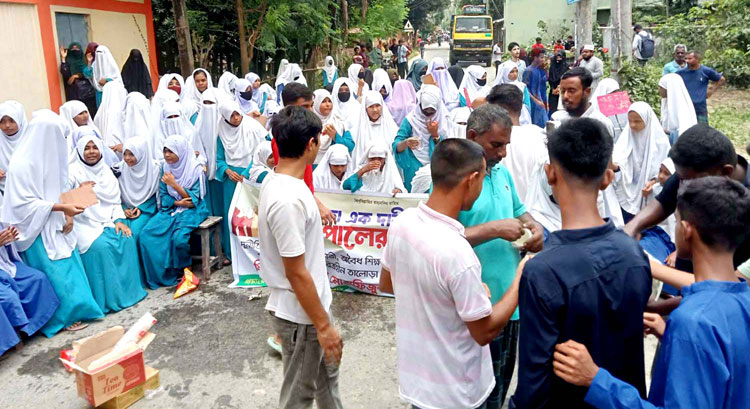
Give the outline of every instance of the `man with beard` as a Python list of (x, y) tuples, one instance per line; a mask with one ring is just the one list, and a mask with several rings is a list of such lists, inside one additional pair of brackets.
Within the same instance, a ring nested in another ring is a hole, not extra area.
[(591, 87), (591, 91), (595, 91), (604, 72), (603, 62), (598, 57), (594, 56), (594, 46), (589, 44), (584, 46), (579, 65), (580, 67), (585, 68), (591, 73), (593, 80)]

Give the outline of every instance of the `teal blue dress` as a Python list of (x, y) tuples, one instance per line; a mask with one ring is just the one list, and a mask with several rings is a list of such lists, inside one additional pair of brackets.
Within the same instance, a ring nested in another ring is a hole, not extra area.
[(243, 168), (235, 166), (231, 166), (226, 162), (225, 151), (221, 139), (217, 137), (217, 158), (216, 163), (217, 165), (216, 178), (221, 184), (222, 207), (220, 216), (223, 217), (222, 236), (222, 248), (226, 257), (231, 260), (231, 250), (229, 233), (231, 228), (231, 218), (228, 214), (231, 203), (237, 183), (231, 180), (225, 173), (227, 169), (231, 169), (246, 178), (249, 178), (249, 173), (252, 163), (247, 167)]
[(323, 88), (327, 87), (330, 83), (331, 86), (338, 78), (338, 72), (336, 72), (334, 73), (334, 77), (332, 81), (328, 81), (328, 77), (325, 71), (323, 69), (322, 73), (323, 83)]
[[(136, 219), (126, 219), (120, 220), (132, 230), (132, 236), (136, 241), (136, 247), (138, 244), (140, 239), (140, 235), (143, 229), (154, 215), (158, 212), (157, 201), (157, 193), (145, 202), (136, 207), (141, 210), (141, 214)], [(141, 272), (145, 271), (144, 267), (141, 262)], [(123, 209), (129, 208), (127, 206), (123, 205)], [(142, 281), (145, 283), (145, 275)], [(139, 264), (141, 259), (139, 256)]]
[(206, 203), (207, 208), (209, 212), (212, 216), (222, 216), (224, 209), (224, 205), (223, 182), (216, 180), (209, 180), (207, 184)]
[(105, 313), (116, 312), (133, 305), (145, 298), (147, 294), (144, 289), (141, 266), (138, 260), (138, 247), (135, 237), (125, 237), (122, 233), (117, 234), (114, 228), (107, 227), (98, 238), (94, 241), (86, 252), (80, 256), (95, 300), (100, 309)]
[[(403, 182), (407, 191), (411, 191), (411, 182), (417, 172), (423, 165), (416, 157), (410, 148), (405, 149), (402, 153), (397, 153), (397, 145), (401, 142), (412, 137), (413, 132), (411, 123), (405, 119), (402, 123), (392, 145), (392, 148), (397, 166), (401, 169), (404, 178)], [(437, 144), (432, 137), (430, 138), (429, 145), (429, 156), (431, 156)], [(439, 141), (445, 140), (445, 135), (440, 135)]]
[(200, 225), (209, 215), (205, 202), (200, 196), (200, 179), (186, 190), (195, 207), (185, 209), (179, 213), (173, 213), (178, 209), (174, 206), (176, 199), (169, 195), (166, 184), (160, 181), (159, 190), (161, 206), (158, 212), (153, 216), (142, 230), (139, 237), (139, 247), (147, 286), (153, 290), (161, 286), (175, 286), (183, 275), (183, 269), (190, 266), (192, 262), (190, 252), (190, 238), (192, 231)]
[(361, 189), (363, 185), (362, 179), (359, 177), (358, 173), (354, 173), (348, 178), (344, 182), (342, 186), (342, 190), (348, 190), (354, 193)]
[(60, 305), (41, 331), (46, 337), (52, 337), (61, 330), (79, 321), (88, 321), (104, 317), (104, 315), (95, 300), (88, 281), (81, 258), (77, 249), (73, 249), (70, 257), (58, 260), (49, 259), (41, 237), (39, 235), (32, 245), (21, 255), (25, 264), (46, 274), (60, 301)]

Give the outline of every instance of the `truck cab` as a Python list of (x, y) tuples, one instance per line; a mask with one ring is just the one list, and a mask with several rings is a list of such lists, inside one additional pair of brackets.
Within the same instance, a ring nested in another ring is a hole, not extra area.
[(462, 8), (461, 14), (451, 16), (451, 25), (450, 62), (453, 65), (459, 62), (471, 62), (484, 63), (488, 66), (491, 65), (493, 41), (493, 34), (492, 17), (486, 13), (486, 6), (477, 6), (467, 5)]

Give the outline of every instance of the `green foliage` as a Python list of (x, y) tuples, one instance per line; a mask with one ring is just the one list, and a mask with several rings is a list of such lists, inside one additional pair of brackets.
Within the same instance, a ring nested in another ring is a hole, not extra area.
[[(536, 37), (541, 37), (544, 44), (551, 44), (558, 39), (562, 39), (564, 40), (574, 31), (568, 25), (564, 24), (549, 27), (547, 23), (540, 19), (537, 23), (538, 32)], [(530, 40), (528, 46), (529, 46), (535, 42), (535, 38)]]
[(644, 67), (637, 63), (628, 61), (624, 63), (619, 72), (620, 80), (620, 89), (627, 91), (632, 101), (640, 101), (647, 102), (654, 110), (660, 116), (661, 98), (658, 91), (658, 84), (662, 71), (662, 67), (656, 63), (647, 63)]
[[(750, 108), (741, 104), (724, 104), (714, 107), (713, 101), (709, 98), (709, 116), (710, 124), (722, 132), (730, 138), (735, 146), (744, 147), (750, 142)], [(743, 100), (748, 97), (744, 96)]]
[(406, 5), (409, 10), (408, 15), (408, 19), (416, 29), (426, 29), (431, 31), (434, 26), (434, 21), (430, 25), (430, 16), (435, 13), (441, 10), (447, 10), (451, 4), (451, 0), (407, 0)]
[(362, 29), (362, 37), (366, 39), (391, 37), (403, 29), (408, 11), (406, 7), (406, 0), (379, 0), (368, 2), (366, 21), (363, 25), (361, 21), (361, 8), (355, 6), (350, 8), (350, 27), (358, 27)]

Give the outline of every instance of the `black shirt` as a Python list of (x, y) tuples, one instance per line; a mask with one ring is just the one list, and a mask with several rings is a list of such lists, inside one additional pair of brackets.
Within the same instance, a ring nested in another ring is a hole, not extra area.
[(567, 41), (564, 46), (565, 46), (565, 50), (570, 50), (574, 48), (575, 47), (575, 43), (572, 39), (571, 41)]
[(510, 408), (571, 408), (590, 407), (583, 402), (588, 389), (569, 384), (554, 375), (552, 364), (556, 344), (572, 339), (585, 345), (597, 365), (606, 369), (616, 377), (636, 387), (643, 399), (646, 395), (643, 344), (643, 314), (651, 292), (651, 273), (648, 259), (635, 240), (618, 230), (610, 220), (604, 226), (575, 230), (562, 230), (551, 233), (543, 251), (526, 264), (520, 284), (519, 300), (520, 326), (518, 376), (518, 387), (511, 401)]

